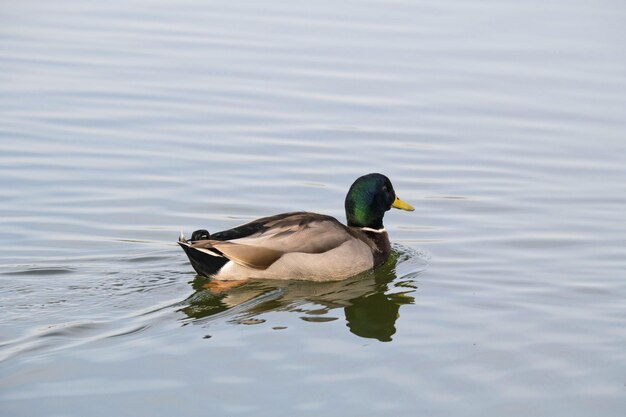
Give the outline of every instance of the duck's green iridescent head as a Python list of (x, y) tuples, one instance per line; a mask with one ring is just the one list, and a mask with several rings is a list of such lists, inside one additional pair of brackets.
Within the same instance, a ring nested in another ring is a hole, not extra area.
[(345, 206), (347, 221), (349, 226), (358, 227), (366, 227), (374, 229), (379, 229), (383, 228), (383, 219), (385, 212), (392, 208), (396, 208), (409, 211), (415, 210), (411, 205), (401, 200), (397, 197), (390, 181), (386, 176), (376, 173), (372, 173), (358, 178), (351, 186), (346, 197)]

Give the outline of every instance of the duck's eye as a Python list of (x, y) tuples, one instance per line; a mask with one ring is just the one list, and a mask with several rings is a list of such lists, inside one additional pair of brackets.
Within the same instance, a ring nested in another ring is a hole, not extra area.
[(383, 186), (382, 189), (383, 192), (387, 192), (388, 190), (387, 186)]

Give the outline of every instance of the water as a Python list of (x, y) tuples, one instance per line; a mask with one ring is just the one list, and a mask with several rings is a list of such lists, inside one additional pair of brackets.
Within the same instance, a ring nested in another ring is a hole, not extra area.
[[(553, 1), (327, 2), (78, 2), (11, 2), (0, 7), (0, 381), (0, 411), (3, 416), (335, 415), (522, 416), (622, 416), (626, 411), (626, 71), (626, 5), (622, 2)], [(303, 209), (343, 217), (343, 198), (353, 179), (371, 171), (389, 175), (399, 195), (417, 208), (414, 213), (391, 211), (384, 220), (395, 247), (393, 259), (379, 270), (342, 282), (316, 284), (256, 282), (229, 289), (206, 288), (175, 243), (180, 231), (221, 230), (264, 215)]]

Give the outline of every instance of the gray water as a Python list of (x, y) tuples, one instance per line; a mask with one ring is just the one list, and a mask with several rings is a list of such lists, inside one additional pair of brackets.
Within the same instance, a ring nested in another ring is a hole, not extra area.
[[(127, 1), (86, 2), (69, 0), (4, 2), (0, 8), (0, 415), (4, 416), (173, 416), (239, 415), (312, 416), (624, 416), (626, 407), (626, 3), (620, 1), (361, 1), (357, 2)], [(393, 258), (378, 270), (345, 281), (319, 284), (255, 282), (229, 289), (206, 288), (207, 281), (196, 276), (176, 242), (179, 231), (222, 230), (261, 216), (296, 210), (318, 211), (344, 220), (343, 198), (354, 178), (371, 171), (387, 174), (401, 197), (416, 207), (415, 213), (390, 211), (384, 220), (394, 245)]]

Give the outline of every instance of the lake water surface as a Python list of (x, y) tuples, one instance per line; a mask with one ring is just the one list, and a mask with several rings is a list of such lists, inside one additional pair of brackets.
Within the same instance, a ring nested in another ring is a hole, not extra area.
[[(64, 0), (5, 2), (0, 9), (0, 415), (4, 416), (197, 416), (220, 415), (327, 416), (626, 416), (626, 3), (620, 1), (361, 1), (357, 2), (133, 1), (91, 2)], [(402, 198), (417, 207), (414, 213), (390, 211), (384, 221), (395, 247), (392, 259), (380, 269), (339, 283), (253, 282), (231, 289), (206, 289), (175, 242), (180, 231), (221, 230), (265, 215), (298, 210), (318, 211), (344, 220), (343, 199), (353, 179), (370, 172), (386, 173)]]

